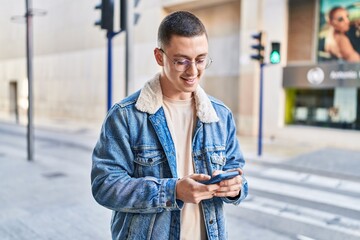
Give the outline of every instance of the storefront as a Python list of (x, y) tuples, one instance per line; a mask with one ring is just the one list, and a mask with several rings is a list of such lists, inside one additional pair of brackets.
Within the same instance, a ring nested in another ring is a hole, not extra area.
[[(305, 1), (290, 1), (289, 10), (290, 14), (289, 21), (289, 34), (288, 65), (284, 67), (282, 85), (285, 91), (285, 125), (301, 125), (345, 129), (360, 130), (360, 0), (320, 0), (315, 2), (307, 0)], [(304, 34), (308, 35), (313, 37), (304, 38)]]
[(285, 121), (286, 124), (306, 125), (313, 126), (348, 129), (360, 130), (360, 64), (341, 63), (333, 63), (331, 64), (325, 64), (301, 66), (288, 66), (284, 68), (283, 77), (283, 87), (285, 88), (286, 96)]

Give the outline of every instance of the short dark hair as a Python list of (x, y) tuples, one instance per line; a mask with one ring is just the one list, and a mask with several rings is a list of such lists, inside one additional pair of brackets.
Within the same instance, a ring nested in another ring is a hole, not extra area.
[(189, 12), (185, 11), (177, 11), (170, 14), (164, 18), (159, 27), (158, 32), (158, 47), (162, 48), (165, 46), (169, 45), (172, 36), (175, 35), (186, 37), (200, 36), (204, 34), (207, 36), (206, 30), (202, 22), (193, 14)]

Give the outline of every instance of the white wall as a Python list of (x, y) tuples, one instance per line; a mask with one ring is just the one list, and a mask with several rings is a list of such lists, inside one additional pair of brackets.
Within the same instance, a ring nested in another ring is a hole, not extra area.
[(285, 97), (282, 85), (282, 69), (286, 64), (287, 35), (288, 15), (288, 0), (267, 0), (263, 2), (263, 19), (267, 20), (262, 22), (264, 30), (267, 34), (266, 62), (269, 63), (269, 57), (271, 49), (271, 42), (280, 42), (281, 46), (281, 63), (274, 65), (267, 65), (264, 69), (264, 74), (263, 117), (263, 122), (264, 136), (266, 137), (275, 136), (279, 129), (284, 126)]
[[(35, 0), (33, 4), (33, 9), (42, 9), (46, 11), (46, 16), (35, 16), (33, 25), (34, 53), (33, 69), (34, 87), (34, 107), (35, 121), (40, 118), (57, 119), (67, 119), (98, 122), (102, 120), (106, 112), (106, 70), (107, 49), (106, 32), (93, 24), (100, 18), (100, 11), (93, 8), (101, 0), (59, 0), (55, 1)], [(0, 0), (2, 17), (0, 21), (0, 117), (6, 118), (9, 114), (10, 81), (17, 81), (19, 86), (20, 122), (26, 122), (27, 80), (25, 38), (26, 27), (25, 23), (15, 23), (10, 21), (11, 16), (18, 15), (24, 15), (25, 9), (24, 1), (17, 0), (11, 1)], [(135, 29), (135, 60), (136, 66), (135, 79), (131, 85), (130, 93), (141, 87), (148, 78), (155, 74), (158, 69), (153, 57), (153, 50), (156, 45), (157, 26), (163, 17), (160, 0), (141, 1), (137, 10), (141, 13), (141, 18)], [(124, 82), (124, 34), (120, 34), (113, 39), (113, 103), (125, 97)]]
[[(255, 0), (249, 1), (243, 0), (241, 2), (240, 39), (240, 57), (239, 62), (240, 66), (239, 71), (239, 85), (238, 89), (239, 93), (239, 111), (237, 123), (240, 134), (249, 136), (256, 135), (258, 127), (259, 101), (259, 73), (258, 62), (250, 59), (250, 55), (255, 53), (255, 50), (252, 50), (250, 46), (254, 43), (251, 36), (259, 31), (263, 30), (262, 23), (262, 0)], [(257, 15), (253, 14), (257, 13)]]

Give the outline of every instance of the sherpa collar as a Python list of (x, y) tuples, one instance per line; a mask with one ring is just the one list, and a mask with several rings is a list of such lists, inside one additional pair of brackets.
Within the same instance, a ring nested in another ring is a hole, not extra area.
[[(160, 83), (160, 73), (157, 73), (154, 78), (147, 82), (141, 91), (138, 99), (135, 106), (139, 111), (145, 112), (150, 114), (154, 114), (162, 107), (163, 101), (163, 97), (161, 88)], [(207, 123), (215, 122), (220, 121), (208, 97), (203, 89), (199, 85), (194, 93), (197, 116), (202, 122)]]

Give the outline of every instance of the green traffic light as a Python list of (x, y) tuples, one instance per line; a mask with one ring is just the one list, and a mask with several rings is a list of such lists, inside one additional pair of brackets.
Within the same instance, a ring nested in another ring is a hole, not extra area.
[(280, 55), (279, 51), (278, 51), (275, 50), (271, 52), (270, 56), (270, 60), (271, 64), (276, 64), (280, 63)]

